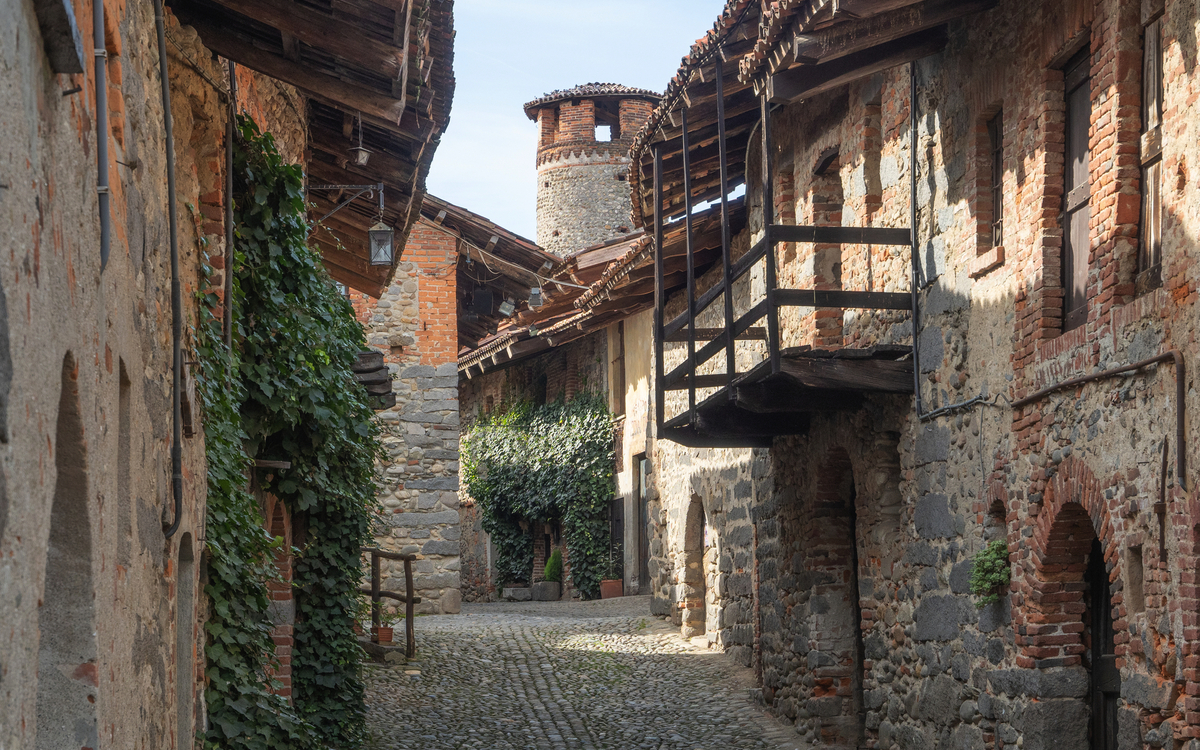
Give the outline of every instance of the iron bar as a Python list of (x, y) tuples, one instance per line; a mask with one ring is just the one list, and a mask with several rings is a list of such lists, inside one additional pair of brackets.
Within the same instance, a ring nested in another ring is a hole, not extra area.
[(415, 615), (414, 606), (415, 602), (414, 589), (414, 584), (411, 559), (404, 559), (406, 594), (405, 609), (406, 657), (412, 659), (415, 655), (415, 632), (414, 623)]
[[(722, 253), (725, 303), (724, 308), (726, 335), (726, 372), (730, 398), (733, 398), (732, 384), (736, 374), (736, 353), (734, 337), (732, 330), (734, 324), (733, 315), (733, 288), (731, 261), (731, 233), (728, 199), (728, 169), (723, 80), (723, 63), (719, 58), (715, 64), (717, 120), (718, 127)], [(718, 47), (718, 57), (723, 51)]]
[(653, 146), (654, 172), (654, 220), (655, 286), (655, 314), (654, 319), (656, 374), (656, 432), (658, 437), (662, 437), (662, 429), (665, 419), (665, 409), (663, 384), (664, 370), (664, 341), (663, 322), (665, 301), (664, 278), (663, 226), (662, 206), (663, 172), (661, 145)]
[(1054, 392), (1075, 386), (1138, 370), (1148, 366), (1171, 360), (1175, 366), (1176, 396), (1176, 451), (1177, 479), (1181, 488), (1186, 489), (1185, 417), (1184, 402), (1186, 388), (1185, 379), (1185, 365), (1182, 353), (1178, 350), (1170, 350), (1159, 355), (1130, 364), (1062, 381), (1013, 402), (1012, 408), (1016, 410), (1037, 401)]
[[(691, 179), (690, 144), (688, 130), (688, 106), (681, 109), (682, 119), (682, 151), (686, 236), (686, 268), (687, 288), (688, 356), (690, 361), (695, 361), (696, 349), (696, 328), (694, 244), (692, 192)], [(696, 406), (695, 377), (689, 379), (688, 400), (688, 414), (694, 417)]]

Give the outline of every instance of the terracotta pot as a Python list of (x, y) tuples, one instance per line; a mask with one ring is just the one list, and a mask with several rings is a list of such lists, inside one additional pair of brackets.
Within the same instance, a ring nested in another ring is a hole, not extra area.
[(372, 627), (372, 640), (380, 644), (388, 644), (392, 642), (394, 631), (392, 627), (384, 626)]
[(614, 598), (623, 596), (623, 581), (619, 579), (600, 580), (600, 590), (602, 599)]

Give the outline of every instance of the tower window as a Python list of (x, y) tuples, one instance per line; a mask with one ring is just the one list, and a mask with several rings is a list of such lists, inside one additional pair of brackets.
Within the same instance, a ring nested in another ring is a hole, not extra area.
[(599, 142), (608, 142), (612, 140), (612, 129), (611, 125), (598, 125), (595, 129), (595, 134), (594, 139)]

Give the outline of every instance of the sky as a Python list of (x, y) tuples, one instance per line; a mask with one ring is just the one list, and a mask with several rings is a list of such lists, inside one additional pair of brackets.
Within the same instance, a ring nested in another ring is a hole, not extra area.
[(456, 88), (449, 123), (433, 161), (427, 184), (431, 194), (481, 215), (518, 234), (533, 239), (536, 233), (536, 124), (525, 116), (522, 105), (549, 92), (591, 82), (610, 82), (662, 92), (694, 42), (711, 28), (725, 4), (724, 0), (454, 0)]

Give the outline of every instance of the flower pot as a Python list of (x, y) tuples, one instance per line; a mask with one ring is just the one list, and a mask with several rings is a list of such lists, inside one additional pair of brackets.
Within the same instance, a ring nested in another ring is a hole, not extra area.
[(609, 580), (600, 580), (600, 586), (601, 598), (604, 599), (614, 598), (623, 596), (623, 581), (619, 579), (611, 579)]
[(382, 626), (378, 627), (372, 627), (372, 640), (380, 644), (390, 644), (393, 639), (393, 628), (388, 626)]

